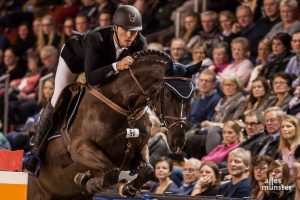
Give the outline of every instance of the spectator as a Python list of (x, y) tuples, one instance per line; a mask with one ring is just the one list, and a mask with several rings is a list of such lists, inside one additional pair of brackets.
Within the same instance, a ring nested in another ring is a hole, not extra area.
[[(268, 170), (268, 189), (270, 190), (266, 190), (264, 196), (263, 200), (274, 200), (272, 199), (283, 200), (288, 199), (292, 196), (291, 192), (291, 185), (290, 187), (291, 181), (291, 175), (287, 163), (281, 160), (275, 160), (269, 165)], [(280, 190), (277, 190), (276, 187), (271, 187), (274, 186), (283, 186), (284, 189)], [(289, 186), (287, 191), (285, 186)]]
[(158, 180), (159, 182), (154, 184), (150, 190), (148, 191), (155, 194), (174, 193), (178, 190), (178, 188), (176, 184), (170, 179), (170, 174), (171, 176), (173, 166), (171, 160), (166, 157), (162, 157), (158, 159), (155, 165), (155, 176)]
[(77, 15), (75, 18), (75, 30), (79, 32), (80, 33), (84, 33), (88, 31), (90, 29), (89, 24), (89, 20), (87, 16), (83, 15)]
[(244, 97), (242, 92), (243, 88), (238, 77), (233, 74), (227, 74), (221, 77), (221, 90), (225, 97), (221, 98), (215, 108), (215, 112), (211, 121), (206, 120), (201, 123), (201, 127), (207, 129), (207, 135), (206, 146), (206, 152), (209, 152), (221, 143), (221, 131), (224, 124), (223, 123), (227, 121), (233, 120), (237, 120), (241, 118), (243, 114), (247, 101), (246, 97)]
[(35, 18), (33, 22), (32, 23), (32, 30), (35, 37), (37, 40), (40, 31), (41, 31), (42, 26), (41, 23), (41, 18)]
[(237, 75), (244, 86), (246, 86), (248, 83), (253, 66), (251, 62), (248, 58), (249, 52), (249, 40), (245, 38), (241, 37), (239, 37), (232, 40), (231, 45), (231, 50), (233, 61), (231, 64), (229, 64), (223, 72), (223, 74), (233, 74)]
[[(88, 24), (86, 25), (89, 27), (95, 26), (96, 24), (98, 13), (97, 5), (95, 0), (80, 0), (81, 4), (81, 6), (78, 11), (77, 16), (85, 16), (86, 19), (85, 19)], [(101, 1), (99, 7), (103, 6), (103, 5)], [(104, 3), (104, 5), (107, 1), (102, 2)], [(99, 11), (101, 11), (100, 9)]]
[(296, 169), (295, 184), (295, 191), (293, 200), (296, 200), (300, 198), (300, 168), (299, 161), (298, 161), (294, 164), (296, 165)]
[(280, 134), (279, 147), (282, 158), (283, 162), (284, 161), (288, 164), (291, 174), (295, 174), (295, 166), (294, 164), (296, 161), (300, 156), (300, 155), (296, 155), (300, 153), (300, 127), (299, 122), (297, 118), (291, 115), (286, 115), (282, 117), (281, 123)]
[(191, 196), (196, 196), (194, 195), (201, 196), (214, 196), (218, 194), (219, 192), (219, 188), (221, 179), (220, 174), (219, 168), (215, 163), (211, 162), (206, 162), (202, 164), (200, 168), (200, 176), (192, 192)]
[(295, 32), (300, 30), (300, 22), (297, 20), (298, 4), (296, 0), (281, 0), (279, 9), (280, 11), (280, 15), (282, 22), (280, 22), (273, 26), (273, 27), (265, 37), (266, 38), (270, 39), (274, 37), (277, 33), (283, 32), (288, 34), (291, 35)]
[(251, 163), (250, 173), (251, 185), (251, 193), (250, 198), (253, 199), (263, 199), (264, 195), (264, 190), (263, 186), (267, 186), (266, 181), (268, 178), (268, 173), (267, 175), (269, 165), (272, 161), (272, 159), (270, 157), (261, 155), (263, 156), (260, 156), (254, 157)]
[(282, 72), (274, 75), (274, 77), (272, 81), (273, 90), (274, 94), (276, 97), (272, 99), (271, 103), (270, 104), (274, 106), (280, 107), (283, 111), (287, 111), (288, 109), (289, 103), (292, 98), (291, 91), (292, 80), (290, 76), (284, 72)]
[(102, 27), (109, 26), (113, 25), (112, 24), (112, 14), (110, 12), (106, 11), (101, 11), (103, 12), (99, 13), (98, 20), (98, 25)]
[(189, 195), (191, 194), (196, 183), (199, 178), (199, 171), (201, 164), (201, 162), (197, 159), (193, 158), (189, 158), (191, 159), (186, 160), (184, 164), (183, 175), (183, 179), (184, 179), (181, 187), (178, 189), (176, 194), (181, 195)]
[(227, 67), (229, 64), (229, 55), (227, 47), (227, 43), (220, 43), (214, 46), (212, 54), (213, 58), (213, 64), (209, 66), (209, 69), (214, 71), (218, 74), (222, 73)]
[[(290, 101), (289, 104), (288, 111), (287, 109), (288, 114), (290, 114), (296, 116), (300, 121), (300, 84), (295, 90), (294, 95)], [(300, 80), (299, 78), (298, 80)]]
[(256, 143), (260, 142), (265, 136), (266, 135), (264, 131), (264, 124), (262, 112), (255, 110), (253, 110), (246, 114), (245, 117), (244, 128), (246, 132), (246, 140), (245, 140), (241, 143), (239, 147), (243, 148), (250, 151), (251, 153), (254, 152), (255, 149), (253, 149)]
[(278, 158), (280, 155), (280, 153), (278, 149), (279, 147), (279, 137), (280, 135), (279, 130), (280, 132), (281, 117), (285, 114), (280, 108), (276, 107), (271, 107), (267, 109), (266, 109), (264, 113), (264, 119), (267, 135), (263, 138), (262, 138), (260, 142), (256, 143), (252, 148), (254, 151), (252, 155), (254, 156), (261, 155), (265, 155), (269, 156), (274, 159)]
[(247, 91), (250, 91), (253, 80), (255, 80), (258, 76), (262, 74), (262, 71), (264, 67), (265, 67), (267, 63), (267, 59), (271, 53), (271, 43), (268, 39), (264, 39), (260, 41), (258, 45), (258, 55), (256, 59), (256, 65), (252, 71), (249, 79), (247, 87)]
[(225, 41), (229, 41), (228, 37), (232, 34), (232, 27), (236, 20), (234, 15), (231, 11), (227, 10), (226, 10), (219, 13), (219, 20), (221, 33), (224, 38)]
[(284, 72), (289, 61), (292, 55), (290, 52), (291, 46), (291, 38), (288, 34), (284, 33), (278, 33), (273, 37), (271, 41), (272, 47), (272, 52), (268, 57), (266, 65), (264, 66), (260, 75), (264, 76), (265, 77), (270, 80), (272, 79), (275, 73), (280, 72)]
[(249, 170), (250, 164), (251, 156), (250, 152), (241, 148), (237, 148), (230, 152), (228, 156), (228, 171), (230, 176), (231, 174), (231, 178), (230, 182), (221, 185), (220, 190), (220, 195), (222, 195), (225, 197), (234, 198), (238, 198), (249, 197), (250, 195), (251, 190), (250, 181), (248, 177)]
[(61, 41), (60, 46), (64, 46), (63, 45), (67, 39), (71, 37), (73, 34), (72, 29), (73, 31), (75, 27), (74, 26), (74, 22), (73, 18), (66, 18), (64, 22), (63, 23), (63, 27), (61, 35)]
[(191, 51), (196, 44), (197, 40), (196, 40), (198, 32), (200, 31), (200, 23), (199, 14), (197, 13), (190, 13), (184, 17), (184, 32), (181, 37), (184, 41), (186, 44), (187, 49)]
[(292, 49), (295, 54), (289, 61), (285, 69), (285, 72), (289, 74), (292, 77), (293, 81), (292, 87), (295, 88), (296, 88), (297, 85), (299, 85), (299, 78), (297, 77), (300, 77), (300, 68), (299, 64), (300, 56), (300, 31), (298, 31), (292, 34), (292, 39), (291, 43)]
[(150, 132), (151, 134), (148, 142), (149, 152), (150, 162), (152, 166), (154, 166), (158, 159), (162, 156), (167, 156), (170, 152), (168, 145), (166, 136), (168, 131), (166, 128), (162, 127), (161, 126), (160, 128), (161, 124), (158, 118), (154, 115), (150, 115), (150, 120), (152, 124)]
[(260, 76), (261, 77), (257, 77), (254, 81), (253, 79), (252, 84), (250, 91), (249, 90), (250, 93), (248, 97), (248, 103), (245, 110), (244, 114), (246, 114), (246, 113), (254, 110), (263, 111), (267, 108), (270, 107), (274, 98), (274, 97), (271, 96), (271, 89), (268, 82), (264, 77)]
[(221, 144), (216, 147), (204, 157), (202, 157), (201, 161), (204, 162), (210, 161), (220, 165), (218, 166), (223, 166), (224, 162), (226, 162), (227, 156), (229, 152), (238, 147), (240, 143), (242, 140), (242, 134), (241, 132), (242, 128), (237, 121), (228, 121), (224, 123), (224, 126), (222, 132), (222, 136), (223, 140)]
[(54, 73), (56, 72), (56, 68), (57, 66), (59, 53), (57, 49), (54, 46), (48, 45), (41, 50), (40, 55), (41, 61), (42, 59), (43, 66), (41, 69), (41, 77), (50, 73)]
[(170, 47), (170, 53), (175, 62), (177, 62), (183, 64), (188, 64), (192, 61), (188, 58), (188, 55), (186, 49), (185, 44), (183, 40), (184, 39), (179, 38), (176, 38), (172, 39)]
[(41, 20), (41, 25), (42, 27), (39, 32), (37, 40), (37, 47), (38, 51), (40, 51), (47, 45), (52, 45), (57, 48), (59, 47), (60, 41), (60, 37), (57, 32), (55, 23), (52, 16), (50, 15), (45, 15)]

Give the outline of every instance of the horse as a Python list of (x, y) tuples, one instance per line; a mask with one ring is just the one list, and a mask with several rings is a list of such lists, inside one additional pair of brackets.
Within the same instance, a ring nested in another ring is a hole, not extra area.
[[(161, 51), (145, 50), (134, 54), (134, 64), (127, 70), (121, 72), (116, 80), (101, 86), (86, 86), (74, 118), (71, 124), (61, 129), (62, 136), (50, 141), (47, 146), (44, 160), (39, 178), (29, 178), (28, 199), (64, 199), (64, 200), (77, 198), (82, 199), (91, 199), (92, 193), (101, 191), (101, 189), (117, 182), (119, 171), (114, 169), (127, 170), (138, 169), (137, 179), (130, 183), (125, 183), (122, 191), (125, 196), (134, 196), (136, 192), (150, 177), (150, 171), (147, 162), (140, 152), (145, 151), (149, 136), (151, 123), (146, 112), (152, 104), (154, 110), (165, 123), (182, 128), (188, 102), (184, 103), (166, 89), (166, 74), (168, 78), (171, 82), (175, 71), (171, 57)], [(168, 136), (168, 142), (171, 148), (178, 151), (182, 145), (177, 141), (184, 140), (184, 135), (177, 139), (178, 135)], [(190, 77), (193, 71), (191, 66), (190, 71), (186, 71), (185, 75)], [(181, 77), (181, 81), (190, 81), (184, 78), (184, 74), (176, 73)], [(142, 160), (147, 163), (144, 169)], [(171, 111), (168, 115), (163, 111)], [(174, 76), (176, 82), (180, 79)], [(182, 106), (177, 106), (179, 101)], [(171, 130), (168, 135), (173, 135)], [(171, 122), (176, 120), (175, 124)]]

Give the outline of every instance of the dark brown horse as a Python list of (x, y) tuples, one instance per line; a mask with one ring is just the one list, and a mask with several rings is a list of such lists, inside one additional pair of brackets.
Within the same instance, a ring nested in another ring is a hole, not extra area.
[[(61, 130), (63, 137), (59, 137), (49, 142), (39, 178), (29, 178), (28, 200), (55, 199), (74, 199), (80, 195), (79, 199), (89, 199), (92, 192), (99, 192), (102, 188), (115, 183), (118, 177), (118, 173), (109, 173), (116, 168), (127, 170), (138, 169), (138, 176), (136, 180), (126, 185), (124, 194), (128, 196), (134, 196), (137, 189), (149, 179), (150, 173), (147, 164), (147, 159), (143, 156), (149, 136), (151, 123), (145, 111), (154, 104), (156, 114), (171, 127), (183, 128), (182, 122), (187, 111), (188, 100), (183, 103), (183, 99), (179, 99), (175, 96), (176, 92), (167, 89), (166, 80), (164, 81), (165, 74), (170, 75), (177, 81), (191, 82), (182, 76), (191, 76), (191, 70), (184, 73), (176, 71), (169, 56), (157, 51), (145, 50), (134, 55), (135, 60), (130, 70), (122, 71), (116, 80), (103, 86), (91, 87), (87, 86), (72, 124), (67, 128)], [(175, 129), (170, 131), (168, 139), (171, 149), (177, 150), (183, 147), (184, 139), (183, 132), (180, 136)], [(136, 128), (140, 131), (132, 131)], [(142, 167), (146, 162), (146, 168)]]

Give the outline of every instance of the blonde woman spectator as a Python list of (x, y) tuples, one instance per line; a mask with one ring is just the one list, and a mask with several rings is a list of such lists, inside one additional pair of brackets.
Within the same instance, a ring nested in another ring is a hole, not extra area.
[(41, 23), (41, 25), (42, 27), (39, 32), (37, 42), (37, 47), (38, 51), (40, 51), (47, 45), (54, 45), (57, 49), (60, 43), (60, 37), (57, 32), (55, 23), (53, 17), (50, 15), (46, 15), (42, 18)]
[(258, 45), (258, 55), (256, 59), (256, 65), (252, 71), (250, 76), (247, 88), (248, 91), (250, 91), (253, 80), (254, 80), (261, 74), (264, 67), (267, 63), (268, 56), (270, 55), (272, 51), (271, 48), (271, 43), (268, 39), (264, 39), (260, 41)]
[(290, 170), (291, 174), (294, 174), (295, 170), (295, 166), (294, 163), (299, 157), (295, 157), (295, 152), (300, 153), (300, 127), (299, 122), (297, 118), (291, 115), (286, 115), (282, 117), (281, 123), (280, 134), (279, 147), (283, 161), (287, 162), (288, 165)]
[(233, 74), (237, 75), (244, 86), (248, 84), (248, 81), (250, 77), (251, 72), (253, 68), (253, 66), (251, 62), (248, 58), (249, 54), (249, 44), (250, 46), (248, 39), (247, 39), (243, 37), (239, 37), (234, 39), (231, 43), (231, 49), (233, 61), (231, 64), (229, 64), (223, 72), (223, 74)]
[(242, 134), (241, 132), (242, 128), (238, 122), (234, 121), (229, 121), (224, 123), (224, 128), (223, 126), (222, 134), (223, 142), (212, 150), (209, 154), (203, 157), (202, 157), (201, 161), (204, 162), (210, 161), (215, 163), (220, 164), (225, 161), (226, 161), (228, 153), (239, 146), (239, 145), (242, 140)]
[(184, 41), (186, 44), (187, 49), (190, 50), (194, 47), (196, 43), (195, 38), (200, 30), (200, 23), (199, 14), (197, 13), (191, 13), (184, 17), (184, 32), (181, 37)]
[(251, 190), (250, 179), (248, 178), (251, 158), (251, 153), (248, 151), (242, 148), (238, 148), (236, 149), (235, 149), (229, 153), (227, 161), (228, 165), (228, 172), (230, 176), (231, 174), (231, 181), (227, 183), (221, 185), (219, 194), (224, 196), (225, 197), (234, 198), (238, 198), (249, 197), (250, 195)]
[(196, 196), (194, 195), (201, 196), (214, 196), (218, 194), (219, 193), (219, 189), (221, 178), (219, 168), (215, 163), (211, 162), (206, 162), (202, 164), (199, 171), (200, 171), (200, 176), (192, 192), (191, 196)]
[(226, 43), (220, 43), (215, 46), (214, 46), (212, 54), (213, 58), (213, 64), (209, 66), (209, 69), (214, 71), (219, 74), (220, 73), (221, 73), (226, 69), (229, 64), (229, 56)]
[(295, 32), (300, 30), (300, 23), (297, 19), (298, 8), (298, 4), (296, 0), (281, 0), (279, 9), (280, 11), (280, 16), (282, 21), (273, 26), (273, 27), (270, 31), (265, 37), (266, 38), (270, 39), (272, 38), (278, 33), (282, 32), (287, 33), (290, 35), (291, 35)]

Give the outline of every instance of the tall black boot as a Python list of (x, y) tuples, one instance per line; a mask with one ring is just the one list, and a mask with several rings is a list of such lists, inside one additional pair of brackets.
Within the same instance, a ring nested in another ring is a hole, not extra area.
[(27, 155), (28, 156), (24, 158), (23, 165), (23, 170), (28, 172), (33, 175), (38, 176), (39, 174), (39, 170), (41, 162), (40, 156), (43, 151), (44, 151), (46, 146), (45, 144), (50, 132), (53, 130), (53, 121), (54, 121), (53, 117), (53, 113), (54, 109), (51, 104), (50, 102), (49, 102), (44, 109), (40, 117), (37, 127), (37, 131), (34, 137), (34, 146), (32, 150), (31, 149), (31, 154)]

